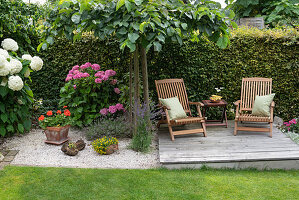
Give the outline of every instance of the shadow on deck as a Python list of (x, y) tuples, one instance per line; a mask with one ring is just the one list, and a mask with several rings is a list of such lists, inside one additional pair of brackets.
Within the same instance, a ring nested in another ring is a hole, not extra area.
[[(161, 164), (168, 168), (199, 168), (204, 165), (209, 167), (218, 168), (234, 168), (239, 169), (246, 168), (269, 169), (299, 169), (299, 146), (287, 137), (276, 128), (274, 124), (273, 129), (273, 138), (268, 137), (268, 133), (239, 131), (237, 136), (233, 135), (234, 123), (230, 120), (228, 128), (222, 127), (207, 127), (207, 137), (203, 137), (203, 134), (194, 134), (175, 137), (175, 141), (172, 142), (170, 138), (167, 125), (161, 125), (159, 132), (159, 156)], [(175, 127), (175, 130), (186, 129), (193, 129), (200, 125), (193, 124), (179, 127)], [(242, 126), (250, 126), (251, 124), (246, 123)], [(268, 126), (265, 123), (263, 126)]]

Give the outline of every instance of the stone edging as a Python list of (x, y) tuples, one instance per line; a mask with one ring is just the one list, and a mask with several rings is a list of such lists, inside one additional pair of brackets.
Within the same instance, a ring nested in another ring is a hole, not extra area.
[(17, 150), (1, 150), (0, 148), (0, 152), (4, 157), (0, 162), (0, 170), (2, 170), (5, 166), (10, 165), (10, 164), (13, 160), (19, 151)]

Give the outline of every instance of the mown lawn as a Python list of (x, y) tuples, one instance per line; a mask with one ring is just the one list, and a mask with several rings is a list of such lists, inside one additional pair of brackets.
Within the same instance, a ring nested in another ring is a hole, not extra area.
[(267, 171), (245, 170), (238, 171), (232, 170), (214, 170), (210, 169), (202, 170), (174, 170), (158, 169), (144, 170), (92, 169), (56, 168), (22, 167), (9, 166), (0, 171), (0, 200), (11, 199), (15, 200), (26, 199), (73, 199), (114, 199), (201, 199), (263, 199), (295, 200), (299, 198), (299, 171)]

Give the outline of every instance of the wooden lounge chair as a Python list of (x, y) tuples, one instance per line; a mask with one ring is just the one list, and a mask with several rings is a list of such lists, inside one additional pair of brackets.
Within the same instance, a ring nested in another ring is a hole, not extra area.
[[(266, 132), (270, 132), (269, 136), (272, 137), (273, 118), (274, 100), (271, 104), (270, 109), (270, 117), (265, 117), (255, 116), (251, 114), (256, 95), (262, 96), (271, 94), (272, 86), (272, 78), (243, 78), (242, 81), (241, 95), (241, 99), (235, 102), (236, 109), (235, 124), (234, 135), (237, 135), (237, 131), (245, 131)], [(246, 127), (238, 127), (238, 122), (266, 122), (270, 124), (270, 128)]]
[[(204, 137), (206, 137), (206, 131), (205, 120), (202, 116), (200, 108), (200, 106), (204, 105), (200, 102), (189, 102), (188, 99), (183, 79), (167, 79), (163, 80), (156, 80), (155, 83), (158, 95), (158, 99), (159, 98), (165, 99), (173, 97), (178, 97), (179, 100), (182, 105), (183, 108), (187, 115), (187, 118), (180, 119), (174, 120), (170, 120), (168, 112), (169, 108), (162, 106), (164, 110), (166, 115), (163, 119), (159, 121), (158, 126), (159, 127), (161, 123), (166, 123), (167, 122), (172, 142), (174, 140), (174, 136), (176, 135), (180, 135), (198, 133), (203, 133)], [(172, 130), (172, 126), (179, 125), (190, 124), (192, 123), (201, 123), (202, 128), (198, 129), (187, 130), (175, 131)], [(197, 109), (199, 117), (192, 117), (191, 112), (189, 105), (195, 105)], [(160, 105), (162, 105), (161, 103), (160, 101)]]

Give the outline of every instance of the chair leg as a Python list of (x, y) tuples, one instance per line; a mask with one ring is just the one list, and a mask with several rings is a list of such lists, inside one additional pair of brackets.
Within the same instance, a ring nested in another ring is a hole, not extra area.
[(161, 122), (161, 120), (159, 120), (157, 124), (157, 128), (160, 128)]
[(201, 123), (203, 129), (203, 133), (204, 137), (207, 137), (206, 130), (206, 125), (204, 121), (203, 123)]
[(172, 141), (176, 140), (174, 138), (172, 127), (171, 125), (168, 125), (169, 130), (171, 139)]
[(238, 121), (235, 121), (234, 134), (235, 137), (237, 134)]
[(270, 122), (270, 130), (269, 137), (273, 138), (272, 137), (272, 133), (273, 127), (273, 122)]

